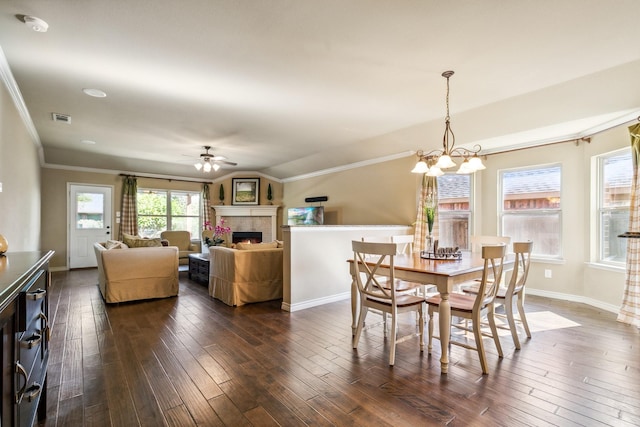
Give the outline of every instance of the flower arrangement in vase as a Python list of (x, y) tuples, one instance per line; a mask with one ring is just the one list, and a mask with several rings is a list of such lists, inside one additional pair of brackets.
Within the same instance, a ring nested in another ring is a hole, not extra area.
[(433, 194), (429, 194), (426, 199), (424, 207), (424, 212), (428, 228), (428, 233), (426, 237), (426, 241), (427, 245), (426, 250), (431, 250), (433, 243), (433, 238), (432, 233), (435, 217), (436, 206)]
[(226, 223), (223, 217), (218, 224), (214, 228), (209, 221), (205, 222), (204, 227), (205, 230), (212, 230), (215, 232), (211, 238), (205, 236), (205, 244), (208, 246), (218, 246), (223, 244), (225, 240), (222, 238), (225, 236), (230, 232), (231, 232), (231, 228), (224, 225)]

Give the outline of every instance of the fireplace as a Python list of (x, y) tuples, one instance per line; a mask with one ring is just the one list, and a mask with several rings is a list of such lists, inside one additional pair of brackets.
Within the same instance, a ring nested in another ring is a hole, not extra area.
[(250, 231), (252, 232), (232, 232), (232, 242), (235, 243), (243, 242), (260, 243), (262, 242), (262, 232)]
[[(223, 206), (211, 206), (215, 209), (216, 223), (223, 219), (225, 220), (225, 225), (230, 227), (233, 232), (260, 232), (262, 236), (259, 241), (266, 242), (271, 242), (276, 239), (277, 221), (276, 215), (279, 207), (275, 205), (241, 206)], [(232, 236), (231, 240), (235, 241)]]

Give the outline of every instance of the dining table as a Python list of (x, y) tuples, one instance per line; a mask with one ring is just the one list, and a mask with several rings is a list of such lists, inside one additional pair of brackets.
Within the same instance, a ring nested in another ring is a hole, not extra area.
[[(448, 374), (449, 362), (448, 353), (450, 336), (451, 318), (451, 311), (449, 296), (454, 290), (457, 285), (476, 279), (481, 278), (484, 268), (484, 260), (479, 252), (462, 251), (460, 258), (430, 259), (421, 257), (419, 252), (394, 256), (394, 267), (396, 279), (430, 285), (435, 285), (442, 298), (439, 310), (439, 330), (441, 349), (441, 374)], [(355, 335), (357, 324), (358, 297), (359, 298), (355, 275), (364, 270), (364, 265), (355, 263), (353, 259), (349, 259), (350, 273), (352, 277), (351, 292), (352, 326), (352, 334)], [(389, 274), (390, 265), (384, 262), (376, 273), (381, 275)], [(513, 264), (513, 258), (507, 257), (504, 260), (504, 268), (506, 269)]]

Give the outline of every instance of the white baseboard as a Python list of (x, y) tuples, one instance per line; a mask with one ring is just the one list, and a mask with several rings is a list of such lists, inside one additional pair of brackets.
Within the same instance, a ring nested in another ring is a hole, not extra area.
[(326, 297), (310, 300), (305, 301), (293, 304), (283, 302), (281, 306), (282, 310), (292, 312), (301, 310), (321, 305), (339, 301), (351, 298), (351, 293), (349, 292), (339, 294), (331, 295)]
[(526, 292), (527, 294), (575, 302), (582, 303), (602, 309), (617, 314), (619, 311), (620, 307), (612, 304), (605, 303), (601, 301), (587, 297), (561, 293), (550, 291), (539, 290), (531, 288), (527, 288)]

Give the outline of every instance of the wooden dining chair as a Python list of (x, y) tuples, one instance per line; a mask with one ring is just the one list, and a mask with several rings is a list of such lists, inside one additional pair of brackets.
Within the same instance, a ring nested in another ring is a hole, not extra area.
[(405, 254), (410, 255), (413, 253), (413, 249), (414, 235), (391, 235), (391, 241), (397, 244), (397, 254)]
[[(482, 277), (478, 285), (478, 294), (450, 294), (449, 298), (451, 309), (451, 316), (471, 320), (471, 328), (452, 323), (452, 327), (467, 330), (474, 333), (475, 346), (451, 339), (450, 344), (478, 351), (483, 374), (488, 374), (488, 366), (484, 349), (482, 337), (487, 336), (493, 338), (500, 357), (504, 357), (498, 336), (494, 316), (494, 302), (500, 280), (502, 276), (504, 259), (506, 251), (506, 244), (491, 246), (484, 246), (481, 251), (484, 262)], [(426, 299), (429, 317), (428, 330), (429, 335), (428, 350), (430, 355), (432, 348), (432, 338), (441, 339), (433, 334), (433, 315), (438, 312), (442, 301), (439, 294)], [(491, 334), (482, 331), (482, 318), (487, 318), (491, 330)]]
[[(526, 242), (513, 242), (513, 249), (515, 256), (514, 265), (508, 285), (505, 287), (499, 287), (496, 296), (494, 304), (503, 306), (505, 311), (504, 315), (496, 313), (495, 317), (506, 317), (509, 327), (497, 325), (498, 328), (509, 329), (511, 333), (516, 350), (521, 349), (516, 322), (521, 324), (528, 338), (532, 338), (527, 321), (524, 308), (525, 290), (525, 286), (529, 271), (533, 242), (528, 241)], [(478, 293), (478, 286), (474, 286), (463, 289), (468, 293)], [(516, 318), (514, 311), (514, 302), (516, 306), (519, 316)]]
[[(417, 295), (402, 293), (398, 293), (395, 286), (388, 285), (396, 283), (394, 265), (397, 247), (396, 243), (383, 243), (352, 241), (353, 260), (364, 274), (358, 274), (354, 275), (359, 295), (359, 302), (360, 306), (358, 322), (355, 335), (353, 339), (353, 348), (357, 349), (367, 314), (371, 308), (391, 316), (389, 365), (393, 366), (395, 361), (396, 344), (419, 335), (420, 351), (424, 350), (424, 314), (425, 298)], [(419, 332), (399, 338), (397, 327), (399, 314), (413, 311), (418, 313), (418, 324)], [(388, 273), (379, 271), (382, 263), (389, 265)], [(379, 280), (382, 275), (389, 279), (385, 281)]]

